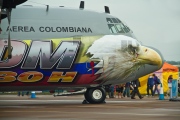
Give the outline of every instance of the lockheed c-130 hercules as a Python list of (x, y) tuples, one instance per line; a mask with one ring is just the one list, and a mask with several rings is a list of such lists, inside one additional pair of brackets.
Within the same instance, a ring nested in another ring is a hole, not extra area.
[(134, 80), (140, 77), (158, 70), (162, 67), (163, 61), (162, 55), (158, 50), (151, 47), (143, 46), (134, 36), (132, 30), (117, 17), (110, 15), (109, 7), (105, 6), (105, 12), (101, 13), (88, 10), (84, 10), (84, 3), (82, 0), (79, 9), (75, 9), (63, 7), (50, 7), (49, 5), (40, 7), (35, 7), (30, 5), (22, 6), (16, 6), (28, 0), (0, 0), (0, 10), (1, 8), (0, 16), (1, 20), (0, 49), (0, 91), (41, 90), (54, 90), (60, 88), (87, 88), (87, 89), (84, 95), (86, 100), (90, 103), (102, 103), (105, 99), (106, 94), (103, 86), (106, 85), (123, 83)]

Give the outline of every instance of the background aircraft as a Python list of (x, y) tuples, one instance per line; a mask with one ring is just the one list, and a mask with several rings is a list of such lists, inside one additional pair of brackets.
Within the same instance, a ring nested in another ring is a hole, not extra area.
[(85, 87), (87, 89), (84, 95), (86, 100), (91, 103), (102, 103), (105, 99), (106, 94), (103, 86), (106, 85), (123, 83), (137, 79), (140, 77), (158, 70), (162, 67), (163, 62), (163, 58), (160, 52), (155, 48), (144, 46), (135, 38), (131, 29), (115, 16), (110, 15), (109, 7), (105, 6), (105, 13), (96, 12), (87, 10), (84, 10), (84, 1), (81, 2), (79, 9), (75, 9), (62, 7), (56, 8), (52, 8), (48, 5), (43, 7), (25, 6), (15, 6), (27, 0), (6, 0), (6, 2), (1, 0), (0, 4), (1, 8), (1, 24), (0, 45), (0, 91), (31, 90), (53, 90), (65, 87), (78, 88)]

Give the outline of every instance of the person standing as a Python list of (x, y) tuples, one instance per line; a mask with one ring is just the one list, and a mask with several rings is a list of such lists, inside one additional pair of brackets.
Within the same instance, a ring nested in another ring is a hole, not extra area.
[(125, 89), (123, 93), (124, 98), (127, 94), (127, 97), (130, 97), (130, 87), (131, 83), (129, 82), (128, 81), (125, 85)]
[(110, 88), (110, 98), (114, 98), (114, 85), (111, 85)]
[(153, 76), (153, 77), (155, 88), (154, 87), (153, 97), (156, 91), (157, 91), (159, 96), (160, 93), (158, 87), (159, 83), (158, 78), (154, 73)]
[(122, 84), (116, 86), (116, 91), (118, 94), (118, 98), (123, 98), (123, 93), (124, 85)]
[(137, 93), (138, 96), (141, 100), (143, 98), (139, 92), (138, 87), (140, 87), (140, 83), (138, 79), (137, 79), (133, 81), (132, 80), (133, 91), (132, 92), (131, 99), (135, 99), (135, 94)]
[(168, 84), (168, 88), (169, 88), (167, 92), (167, 96), (170, 96), (170, 93), (172, 85), (173, 76), (171, 74), (168, 78), (167, 82)]
[(153, 97), (153, 84), (154, 86), (153, 76), (151, 75), (149, 75), (147, 83), (147, 96), (149, 96), (149, 90), (151, 90), (151, 94)]
[(18, 96), (22, 96), (20, 95), (24, 96), (24, 91), (18, 91)]
[(26, 91), (26, 95), (29, 96), (29, 91)]
[[(111, 93), (110, 93), (110, 85), (105, 85), (105, 91), (106, 91), (106, 94), (108, 94), (109, 98), (111, 97)], [(107, 96), (107, 95), (106, 96)]]

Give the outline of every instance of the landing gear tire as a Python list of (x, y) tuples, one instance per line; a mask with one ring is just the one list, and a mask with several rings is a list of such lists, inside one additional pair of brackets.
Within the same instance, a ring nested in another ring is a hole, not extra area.
[(105, 103), (106, 93), (104, 89), (105, 88), (99, 87), (94, 87), (92, 88), (88, 88), (85, 93), (84, 95), (86, 100), (90, 103), (94, 104)]

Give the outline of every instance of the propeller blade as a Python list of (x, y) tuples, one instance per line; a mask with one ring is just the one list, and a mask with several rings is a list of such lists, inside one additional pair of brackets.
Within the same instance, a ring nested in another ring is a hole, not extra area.
[(7, 16), (9, 25), (10, 27), (11, 19), (11, 10), (13, 9), (9, 8), (7, 10), (6, 8), (7, 14)]
[(8, 59), (11, 59), (12, 58), (11, 49), (11, 42), (10, 31), (11, 17), (11, 12), (12, 8), (8, 8), (7, 10), (6, 8), (7, 16), (9, 25), (8, 29), (9, 27), (8, 31), (9, 29), (8, 34)]
[(8, 38), (8, 59), (11, 59), (12, 58), (11, 49), (11, 40), (10, 35), (10, 31), (9, 29)]
[(1, 21), (1, 17), (2, 9), (1, 9), (3, 4), (3, 0), (0, 0), (0, 19)]

